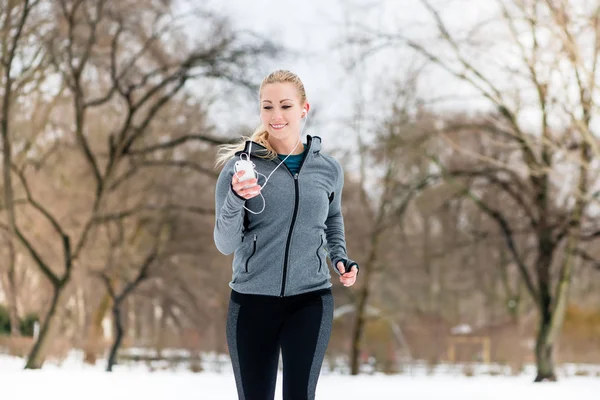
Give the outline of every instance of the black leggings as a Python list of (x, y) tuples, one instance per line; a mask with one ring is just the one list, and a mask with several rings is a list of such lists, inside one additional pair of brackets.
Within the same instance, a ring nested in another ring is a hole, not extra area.
[(240, 400), (269, 400), (274, 399), (280, 348), (283, 362), (283, 400), (314, 399), (317, 382), (330, 335), (333, 315), (333, 298), (330, 288), (313, 292), (287, 297), (282, 297), (242, 294), (232, 290), (227, 321), (227, 340)]

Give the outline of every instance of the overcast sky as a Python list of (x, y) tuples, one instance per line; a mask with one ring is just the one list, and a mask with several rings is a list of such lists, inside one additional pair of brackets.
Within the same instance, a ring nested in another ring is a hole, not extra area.
[[(314, 112), (308, 117), (311, 123), (318, 132), (310, 132), (310, 128), (303, 132), (324, 137), (328, 136), (323, 125), (327, 117), (337, 121), (341, 116), (343, 107), (348, 105), (347, 95), (342, 94), (348, 89), (343, 87), (345, 73), (341, 67), (338, 54), (331, 51), (334, 42), (340, 35), (339, 27), (344, 19), (338, 0), (312, 1), (227, 0), (211, 2), (213, 9), (229, 16), (237, 27), (254, 31), (280, 43), (297, 55), (292, 57), (283, 55), (264, 64), (264, 75), (275, 69), (288, 69), (298, 74), (304, 83), (308, 98)], [(258, 100), (253, 104), (248, 104), (248, 108), (235, 115), (251, 119), (252, 126), (258, 125)], [(314, 114), (316, 118), (310, 119)]]
[[(390, 31), (399, 30), (409, 32), (411, 36), (426, 38), (432, 34), (431, 19), (417, 0), (306, 0), (302, 1), (282, 0), (208, 0), (210, 9), (229, 16), (237, 27), (250, 30), (276, 40), (300, 56), (296, 57), (279, 57), (265, 64), (264, 74), (276, 69), (288, 69), (298, 74), (304, 83), (314, 116), (308, 129), (304, 132), (324, 137), (324, 147), (345, 145), (356, 140), (346, 133), (342, 121), (352, 115), (357, 97), (368, 103), (376, 103), (379, 91), (383, 90), (394, 75), (401, 75), (404, 61), (402, 51), (382, 52), (362, 67), (359, 78), (350, 76), (342, 64), (342, 59), (350, 57), (335, 44), (343, 40), (347, 16), (373, 28)], [(433, 5), (444, 5), (445, 13), (451, 25), (460, 27), (481, 19), (486, 12), (486, 8), (474, 6), (486, 2), (470, 0), (432, 0)], [(258, 125), (258, 101), (234, 111), (225, 106), (214, 116), (221, 120), (227, 119), (231, 123), (249, 119), (252, 126)], [(450, 86), (446, 75), (439, 74), (430, 76), (424, 84), (437, 88), (436, 92), (443, 97), (444, 91), (454, 93), (458, 90)]]

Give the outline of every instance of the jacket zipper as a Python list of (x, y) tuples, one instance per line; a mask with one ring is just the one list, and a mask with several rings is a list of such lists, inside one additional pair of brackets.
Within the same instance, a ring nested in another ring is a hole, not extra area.
[(322, 260), (319, 254), (319, 252), (323, 244), (323, 237), (321, 234), (321, 241), (319, 246), (316, 252), (317, 256), (319, 260), (319, 265), (318, 272), (321, 272), (322, 262)]
[(254, 235), (253, 244), (253, 251), (246, 261), (245, 268), (245, 272), (248, 273), (248, 265), (250, 260), (254, 255), (256, 251), (257, 241), (257, 235)]
[(291, 242), (292, 235), (295, 223), (297, 217), (299, 201), (299, 190), (298, 177), (303, 165), (306, 160), (310, 155), (310, 151), (312, 140), (307, 144), (306, 154), (301, 163), (299, 167), (298, 172), (292, 175), (292, 173), (287, 167), (288, 166), (284, 164), (285, 169), (293, 176), (294, 180), (295, 190), (295, 199), (294, 210), (292, 220), (288, 234), (285, 251), (285, 252), (282, 281), (281, 289), (280, 293), (280, 297), (284, 297), (285, 293), (286, 280), (287, 276), (287, 272), (289, 261), (289, 250)]

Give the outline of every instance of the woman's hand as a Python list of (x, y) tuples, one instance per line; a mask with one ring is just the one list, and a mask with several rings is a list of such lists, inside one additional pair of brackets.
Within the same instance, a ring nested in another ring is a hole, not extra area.
[(250, 199), (257, 196), (260, 192), (261, 186), (257, 184), (257, 179), (255, 178), (240, 182), (238, 178), (242, 177), (245, 173), (244, 169), (240, 171), (233, 174), (232, 181), (232, 188), (237, 195), (245, 199)]
[(340, 279), (340, 281), (344, 286), (349, 287), (353, 285), (355, 283), (357, 275), (358, 270), (356, 266), (353, 266), (349, 272), (345, 272), (345, 268), (343, 262), (339, 261), (336, 266), (338, 270), (341, 274)]

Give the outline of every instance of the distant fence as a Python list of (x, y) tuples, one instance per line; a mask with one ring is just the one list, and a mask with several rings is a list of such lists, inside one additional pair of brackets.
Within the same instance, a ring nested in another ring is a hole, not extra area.
[[(518, 375), (526, 373), (534, 373), (535, 367), (532, 359), (524, 359), (519, 363), (490, 360), (490, 354), (498, 354), (498, 350), (492, 353), (493, 344), (478, 339), (471, 342), (462, 340), (452, 341), (453, 345), (448, 353), (456, 361), (450, 362), (447, 358), (438, 361), (434, 359), (415, 359), (389, 354), (384, 357), (377, 357), (366, 352), (360, 358), (360, 374), (373, 374), (446, 375), (463, 375), (467, 376), (482, 375)], [(185, 370), (197, 372), (230, 373), (232, 369), (228, 354), (184, 349), (158, 349), (150, 347), (126, 347), (119, 350), (117, 363), (122, 368), (145, 366), (149, 371), (170, 370)], [(58, 338), (51, 343), (47, 361), (59, 364), (68, 359), (84, 363), (84, 351), (66, 339)], [(564, 376), (593, 376), (600, 377), (600, 362), (561, 362), (561, 357), (557, 356), (557, 374)], [(26, 358), (33, 345), (33, 338), (0, 336), (0, 353), (22, 358)], [(321, 373), (350, 374), (350, 362), (348, 354), (343, 352), (327, 351)], [(101, 365), (106, 362), (109, 344), (105, 343), (98, 347), (98, 357), (96, 362)], [(482, 358), (469, 356), (469, 346), (471, 351), (483, 350), (484, 354)], [(462, 349), (458, 346), (468, 346)]]
[[(494, 376), (507, 375), (535, 374), (535, 366), (532, 362), (519, 365), (511, 365), (503, 363), (464, 362), (432, 364), (425, 360), (399, 360), (392, 372), (386, 371), (383, 364), (371, 357), (362, 360), (360, 368), (360, 374), (398, 374), (418, 376), (438, 375), (451, 376), (478, 376), (483, 375)], [(195, 353), (182, 349), (168, 349), (158, 352), (153, 349), (131, 348), (122, 350), (119, 356), (119, 362), (122, 366), (144, 364), (152, 371), (161, 370), (189, 370), (195, 372), (232, 373), (230, 358), (227, 354), (207, 353)], [(591, 376), (600, 377), (600, 364), (571, 363), (557, 364), (557, 374), (561, 376)], [(324, 360), (322, 374), (335, 374), (350, 375), (350, 364), (348, 355), (342, 355), (334, 356), (329, 353)], [(283, 367), (280, 362), (279, 368)]]
[[(30, 353), (34, 343), (34, 339), (31, 337), (0, 336), (0, 354), (4, 354), (24, 358)], [(61, 338), (57, 338), (50, 343), (47, 358), (59, 362), (67, 358), (73, 347), (70, 341)]]

